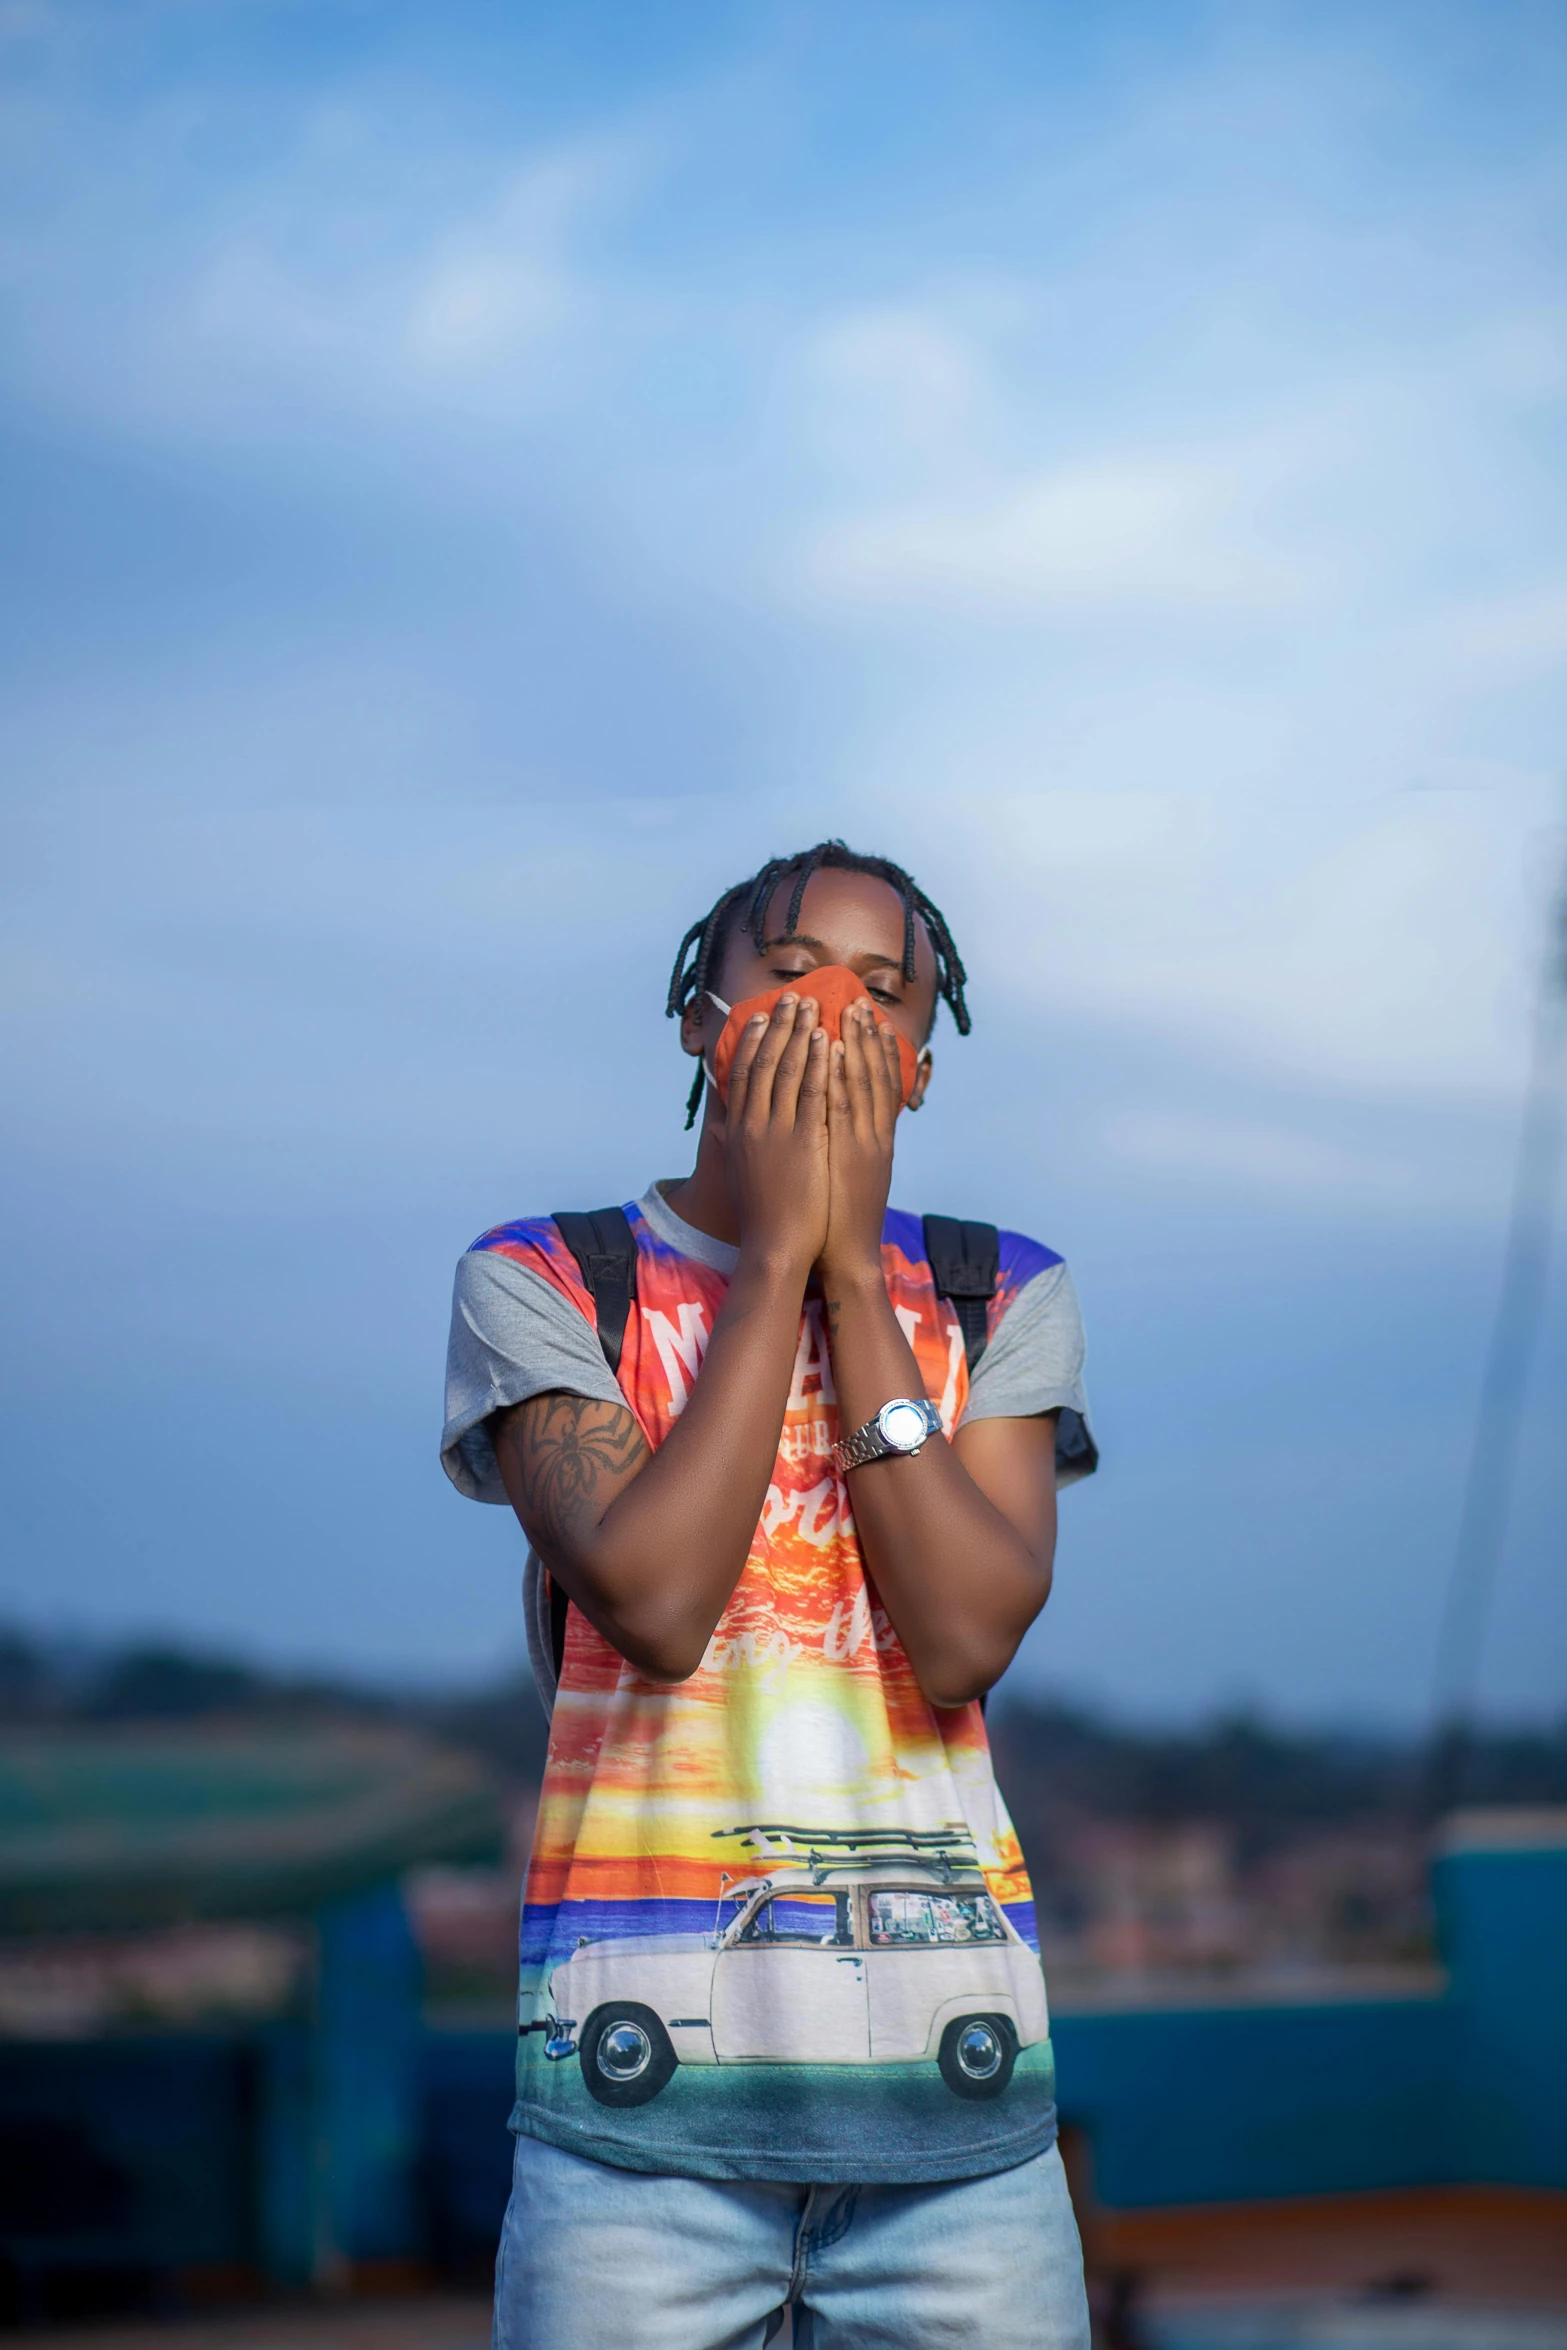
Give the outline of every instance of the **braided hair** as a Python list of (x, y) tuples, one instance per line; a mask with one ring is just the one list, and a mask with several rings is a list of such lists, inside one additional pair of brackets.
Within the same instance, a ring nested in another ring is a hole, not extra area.
[[(805, 851), (769, 860), (756, 875), (727, 889), (703, 917), (689, 927), (680, 944), (668, 990), (665, 1014), (674, 1019), (705, 995), (712, 972), (721, 961), (736, 917), (743, 911), (740, 928), (751, 935), (758, 957), (766, 952), (766, 916), (781, 882), (793, 876), (782, 938), (794, 937), (807, 884), (813, 872), (827, 868), (863, 874), (884, 881), (901, 899), (904, 915), (902, 973), (906, 982), (915, 979), (916, 917), (923, 921), (936, 957), (938, 996), (947, 1003), (959, 1033), (967, 1035), (972, 1024), (965, 996), (966, 973), (943, 915), (902, 867), (887, 859), (850, 850), (842, 840), (828, 839)], [(687, 1105), (686, 1129), (695, 1124), (706, 1079), (704, 1066), (699, 1062)]]

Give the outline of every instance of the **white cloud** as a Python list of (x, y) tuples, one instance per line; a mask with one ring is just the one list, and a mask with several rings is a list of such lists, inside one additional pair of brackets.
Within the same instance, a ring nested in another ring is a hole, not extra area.
[(969, 469), (998, 426), (996, 390), (988, 357), (958, 319), (929, 303), (868, 306), (830, 317), (807, 341), (797, 370), (799, 406), (832, 456), (873, 473), (911, 456)]
[(807, 589), (831, 604), (908, 610), (926, 608), (982, 620), (1053, 607), (1180, 612), (1191, 606), (1235, 610), (1292, 601), (1309, 584), (1300, 564), (1271, 549), (1256, 517), (1257, 483), (1243, 456), (1085, 455), (1057, 468), (893, 508), (829, 518), (807, 534), (797, 572)]
[(572, 260), (573, 246), (583, 225), (613, 198), (624, 195), (633, 175), (630, 145), (603, 139), (584, 142), (531, 161), (513, 174), (482, 213), (448, 233), (430, 257), (408, 301), (408, 347), (413, 356), (441, 366), (487, 366), (576, 320), (590, 307), (585, 281)]
[[(964, 938), (980, 999), (1026, 1007), (1043, 1029), (1085, 1021), (1176, 1049), (1210, 1069), (1349, 1101), (1510, 1115), (1522, 1077), (1534, 972), (1553, 860), (1549, 834), (1526, 856), (1521, 819), (1551, 812), (1550, 777), (1511, 776), (1477, 792), (1387, 794), (1367, 809), (1325, 793), (1318, 804), (1244, 787), (1058, 791), (921, 799), (878, 792), (878, 812), (899, 806), (917, 870), (940, 871), (942, 902)], [(1252, 1150), (1241, 1159), (1262, 1175), (1265, 1161)]]
[(1399, 1211), (1453, 1209), (1455, 1199), (1435, 1197), (1431, 1169), (1352, 1149), (1287, 1123), (1186, 1111), (1129, 1108), (1109, 1118), (1103, 1140), (1112, 1157), (1171, 1176), (1193, 1178), (1201, 1191), (1260, 1191), (1303, 1204)]
[(519, 376), (592, 313), (592, 301), (574, 249), (587, 222), (625, 189), (633, 174), (631, 149), (604, 137), (550, 150), (497, 168), (491, 192), (445, 220), (437, 210), (410, 223), (402, 206), (383, 191), (323, 186), (315, 169), (273, 191), (261, 213), (224, 239), (168, 327), (189, 337), (186, 359), (199, 369), (203, 350), (256, 361), (293, 377), (299, 392), (320, 387), (321, 376), (350, 383), (382, 409), (420, 401), (432, 378), (502, 400), (515, 396)]

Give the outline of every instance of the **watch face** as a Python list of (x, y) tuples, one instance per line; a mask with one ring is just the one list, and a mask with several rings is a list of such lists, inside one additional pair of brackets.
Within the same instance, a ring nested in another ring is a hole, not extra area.
[(913, 1451), (923, 1444), (928, 1433), (925, 1416), (917, 1404), (909, 1400), (897, 1400), (883, 1407), (878, 1416), (878, 1428), (884, 1442), (898, 1451)]

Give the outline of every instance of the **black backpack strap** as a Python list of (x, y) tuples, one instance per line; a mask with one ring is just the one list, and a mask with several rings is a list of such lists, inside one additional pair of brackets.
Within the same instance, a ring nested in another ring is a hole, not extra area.
[[(552, 1211), (552, 1218), (577, 1264), (585, 1286), (594, 1303), (599, 1342), (611, 1374), (617, 1373), (636, 1287), (637, 1246), (625, 1209), (617, 1205), (594, 1211)], [(558, 1681), (563, 1661), (568, 1603), (567, 1595), (554, 1576), (548, 1577), (552, 1652)]]
[(987, 1303), (995, 1295), (999, 1273), (999, 1235), (995, 1225), (929, 1214), (923, 1218), (924, 1249), (933, 1274), (937, 1294), (952, 1301), (963, 1335), (967, 1366), (971, 1378), (988, 1344)]
[(599, 1342), (611, 1373), (617, 1373), (632, 1302), (636, 1295), (637, 1244), (623, 1207), (615, 1206), (589, 1212), (553, 1211), (552, 1218), (578, 1266), (585, 1285), (595, 1304)]
[[(999, 1276), (999, 1233), (994, 1224), (927, 1214), (923, 1219), (924, 1250), (933, 1274), (937, 1294), (952, 1301), (962, 1331), (968, 1371), (971, 1379), (988, 1343), (987, 1302), (995, 1295)], [(983, 1695), (979, 1703), (984, 1714), (987, 1700)]]

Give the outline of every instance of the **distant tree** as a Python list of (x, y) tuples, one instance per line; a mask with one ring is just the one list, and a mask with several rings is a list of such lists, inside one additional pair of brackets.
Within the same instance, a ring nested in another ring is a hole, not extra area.
[(28, 1718), (48, 1709), (54, 1695), (53, 1680), (46, 1658), (37, 1646), (17, 1631), (0, 1631), (0, 1718)]
[[(1003, 1784), (1027, 1842), (1025, 1823), (1043, 1833), (1068, 1814), (1159, 1823), (1207, 1819), (1232, 1829), (1241, 1858), (1254, 1857), (1304, 1830), (1374, 1817), (1420, 1825), (1431, 1817), (1421, 1743), (1396, 1737), (1286, 1731), (1247, 1716), (1234, 1716), (1182, 1732), (1128, 1729), (1066, 1705), (1015, 1700), (997, 1711), (992, 1734)], [(1567, 1728), (1474, 1732), (1465, 1743), (1464, 1798), (1472, 1804), (1551, 1804), (1567, 1802)]]
[(221, 1712), (250, 1711), (265, 1703), (275, 1686), (253, 1669), (231, 1660), (206, 1657), (163, 1646), (148, 1646), (128, 1650), (111, 1659), (91, 1687), (82, 1710), (87, 1719), (103, 1721), (146, 1719), (190, 1719)]

